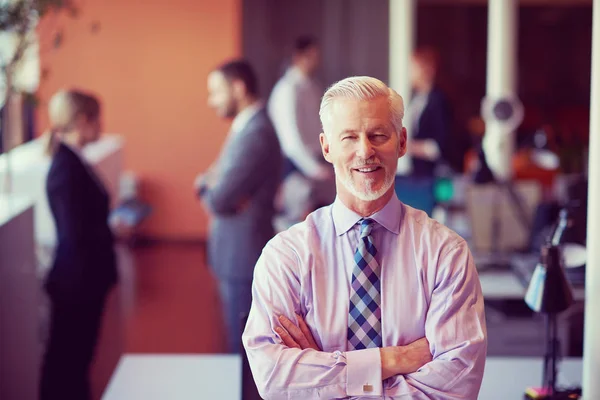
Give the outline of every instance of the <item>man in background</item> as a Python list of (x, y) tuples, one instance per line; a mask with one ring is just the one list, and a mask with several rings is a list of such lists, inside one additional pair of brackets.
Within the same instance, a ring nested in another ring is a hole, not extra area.
[(256, 74), (246, 61), (236, 60), (224, 64), (210, 73), (208, 77), (208, 103), (220, 117), (234, 120), (220, 155), (208, 172), (198, 177), (196, 183), (197, 193), (211, 214), (212, 218), (210, 229), (208, 249), (209, 263), (218, 281), (228, 335), (229, 352), (238, 353), (241, 349), (242, 316), (249, 312), (251, 301), (251, 288), (254, 266), (264, 246), (273, 235), (274, 200), (280, 182), (282, 158), (278, 140), (267, 114), (258, 98)]
[(332, 167), (324, 161), (320, 150), (319, 135), (321, 128), (319, 117), (319, 105), (323, 90), (313, 78), (320, 62), (320, 54), (318, 45), (315, 39), (310, 37), (300, 37), (295, 41), (292, 63), (284, 75), (276, 84), (271, 94), (268, 104), (268, 113), (275, 127), (284, 155), (284, 184), (282, 188), (282, 205), (286, 219), (292, 224), (303, 220), (306, 215), (318, 207), (329, 203), (334, 199)]

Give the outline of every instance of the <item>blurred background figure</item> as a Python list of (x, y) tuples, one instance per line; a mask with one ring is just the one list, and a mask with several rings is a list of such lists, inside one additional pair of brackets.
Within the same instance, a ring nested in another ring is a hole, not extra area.
[(422, 48), (415, 51), (412, 57), (411, 70), (411, 78), (413, 90), (413, 95), (408, 108), (406, 127), (412, 130), (412, 138), (409, 150), (412, 156), (413, 167), (412, 174), (416, 177), (433, 178), (436, 174), (436, 169), (443, 161), (451, 130), (450, 121), (450, 108), (445, 95), (436, 83), (436, 79), (438, 64), (438, 54), (431, 48)]
[(49, 141), (49, 151), (52, 156), (52, 162), (47, 179), (47, 196), (56, 225), (58, 243), (53, 263), (46, 280), (45, 288), (51, 302), (50, 332), (42, 367), (40, 394), (41, 400), (70, 399), (90, 399), (89, 372), (98, 338), (103, 311), (109, 290), (117, 281), (116, 259), (113, 247), (114, 241), (108, 222), (110, 200), (105, 187), (82, 156), (83, 147), (98, 139), (101, 129), (100, 103), (95, 96), (74, 90), (56, 92), (49, 102), (49, 115), (52, 128)]
[(408, 147), (412, 162), (411, 176), (397, 176), (396, 189), (399, 197), (403, 202), (425, 211), (431, 216), (435, 205), (434, 190), (435, 179), (439, 174), (439, 170), (445, 162), (445, 158), (449, 152), (449, 141), (451, 133), (451, 124), (450, 107), (445, 95), (436, 83), (436, 79), (439, 62), (437, 53), (433, 48), (424, 47), (416, 50), (413, 54), (411, 62), (411, 81), (413, 92), (411, 100), (407, 108), (405, 125), (411, 136)]
[(258, 81), (252, 68), (246, 61), (236, 60), (224, 64), (208, 75), (208, 105), (213, 108), (219, 117), (233, 120), (227, 139), (219, 157), (207, 173), (199, 176), (196, 182), (196, 190), (212, 217), (208, 245), (208, 261), (218, 281), (228, 335), (228, 351), (238, 354), (241, 350), (242, 317), (249, 312), (252, 298), (251, 289), (254, 266), (267, 242), (274, 235), (273, 220), (275, 213), (274, 204), (275, 196), (281, 180), (282, 157), (278, 139), (265, 110), (258, 97)]
[(307, 214), (319, 207), (330, 203), (333, 199), (333, 172), (331, 166), (325, 162), (322, 156), (319, 143), (319, 135), (322, 131), (318, 113), (323, 89), (314, 79), (314, 75), (320, 63), (320, 50), (316, 39), (308, 36), (301, 36), (295, 42), (291, 65), (274, 87), (268, 102), (268, 113), (275, 127), (284, 155), (283, 185), (280, 194), (280, 206), (284, 214), (285, 224), (291, 225), (304, 219)]

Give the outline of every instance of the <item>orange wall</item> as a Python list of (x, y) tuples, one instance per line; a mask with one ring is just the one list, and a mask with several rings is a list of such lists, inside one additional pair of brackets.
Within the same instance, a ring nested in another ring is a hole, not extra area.
[[(141, 177), (143, 198), (154, 206), (154, 213), (144, 226), (144, 233), (165, 238), (196, 238), (206, 235), (207, 217), (194, 195), (192, 187), (195, 176), (206, 169), (217, 155), (228, 128), (227, 123), (219, 120), (206, 104), (206, 77), (210, 70), (226, 59), (240, 54), (241, 9), (240, 0), (90, 0), (83, 2), (78, 18), (47, 16), (39, 26), (42, 70), (47, 70), (39, 89), (38, 125), (40, 133), (47, 128), (47, 101), (58, 88), (74, 86), (98, 93), (103, 101), (104, 128), (105, 132), (122, 134), (125, 138), (125, 168), (135, 171)], [(58, 27), (64, 30), (64, 41), (58, 49), (51, 49), (52, 34)], [(99, 22), (99, 31), (92, 33), (93, 22)]]

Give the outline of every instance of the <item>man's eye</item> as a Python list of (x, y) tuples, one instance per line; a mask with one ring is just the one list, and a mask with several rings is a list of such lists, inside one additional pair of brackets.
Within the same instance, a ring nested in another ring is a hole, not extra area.
[(388, 135), (386, 134), (376, 134), (372, 136), (375, 140), (379, 140), (379, 141), (387, 139)]

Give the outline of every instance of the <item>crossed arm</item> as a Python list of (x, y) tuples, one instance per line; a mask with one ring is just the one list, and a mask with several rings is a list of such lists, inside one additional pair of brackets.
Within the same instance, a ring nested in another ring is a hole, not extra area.
[[(432, 356), (429, 349), (429, 343), (426, 338), (421, 338), (410, 344), (405, 346), (391, 346), (380, 348), (381, 364), (381, 371), (382, 379), (384, 380), (396, 375), (407, 374), (417, 371), (418, 369), (432, 360)], [(305, 349), (312, 349), (317, 351), (321, 351), (314, 339), (310, 330), (301, 316), (296, 313), (297, 327), (291, 320), (284, 316), (278, 317), (282, 327), (275, 328), (285, 345), (290, 348)]]
[(277, 236), (266, 247), (256, 266), (253, 285), (253, 302), (245, 332), (242, 338), (257, 387), (264, 399), (276, 399), (337, 398), (379, 396), (398, 398), (405, 396), (414, 399), (476, 399), (482, 379), (486, 348), (486, 335), (481, 292), (470, 253), (462, 247), (458, 247), (445, 256), (449, 267), (439, 271), (426, 318), (425, 337), (405, 346), (394, 346), (347, 351), (321, 351), (309, 326), (298, 315), (302, 310), (300, 294), (302, 290), (298, 256)]

